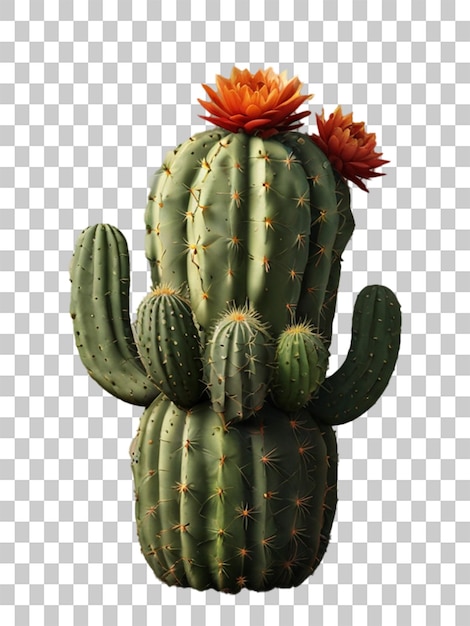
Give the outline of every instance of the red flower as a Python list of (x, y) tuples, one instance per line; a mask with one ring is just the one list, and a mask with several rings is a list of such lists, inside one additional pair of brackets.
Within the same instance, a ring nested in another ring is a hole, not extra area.
[(214, 124), (232, 132), (240, 131), (265, 138), (300, 127), (302, 124), (297, 121), (309, 115), (309, 111), (294, 113), (298, 106), (313, 96), (307, 95), (301, 95), (300, 90), (302, 85), (297, 77), (287, 80), (285, 71), (278, 75), (270, 68), (266, 70), (260, 70), (253, 74), (248, 69), (242, 70), (234, 67), (229, 78), (225, 78), (219, 75), (216, 78), (217, 92), (206, 85), (202, 85), (211, 101), (203, 101), (199, 99), (200, 104), (209, 112), (211, 116), (200, 116)]
[(364, 122), (356, 123), (352, 121), (352, 113), (343, 115), (339, 105), (325, 122), (323, 109), (321, 116), (316, 116), (319, 135), (314, 134), (310, 137), (315, 143), (327, 156), (335, 170), (345, 178), (349, 179), (365, 191), (369, 191), (361, 180), (385, 175), (372, 170), (390, 162), (379, 158), (383, 154), (375, 152), (376, 142), (375, 133), (366, 133)]

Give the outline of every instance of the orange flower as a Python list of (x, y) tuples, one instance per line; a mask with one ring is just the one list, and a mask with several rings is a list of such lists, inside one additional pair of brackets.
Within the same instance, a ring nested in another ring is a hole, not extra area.
[(345, 178), (349, 179), (365, 191), (369, 191), (361, 180), (385, 175), (372, 170), (390, 162), (379, 158), (383, 154), (374, 152), (376, 145), (376, 138), (375, 133), (366, 133), (364, 122), (356, 123), (352, 121), (352, 113), (343, 115), (339, 105), (325, 122), (323, 109), (321, 116), (316, 115), (319, 135), (312, 134), (311, 138), (316, 144), (327, 156), (335, 170)]
[(258, 70), (254, 75), (248, 69), (242, 70), (234, 67), (229, 78), (225, 78), (219, 75), (216, 78), (217, 92), (206, 85), (202, 85), (211, 101), (203, 101), (199, 99), (200, 104), (209, 112), (210, 116), (200, 116), (214, 124), (232, 132), (242, 131), (248, 134), (257, 135), (263, 138), (267, 138), (278, 133), (295, 129), (303, 124), (297, 122), (311, 113), (307, 111), (294, 113), (298, 106), (313, 96), (307, 95), (301, 95), (300, 90), (302, 85), (297, 77), (287, 80), (285, 71), (277, 75), (272, 69)]

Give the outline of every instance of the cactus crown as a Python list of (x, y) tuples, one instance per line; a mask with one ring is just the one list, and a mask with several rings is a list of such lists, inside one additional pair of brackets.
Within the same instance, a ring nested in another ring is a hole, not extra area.
[(311, 323), (304, 321), (289, 326), (285, 329), (285, 333), (290, 334), (296, 335), (301, 334), (308, 334), (313, 333), (315, 329)]
[(175, 296), (175, 297), (189, 305), (189, 300), (185, 292), (184, 288), (176, 288), (168, 283), (164, 282), (160, 284), (155, 286), (152, 290), (147, 296), (149, 298), (155, 296), (155, 297), (170, 296)]
[(258, 312), (253, 309), (246, 306), (238, 306), (231, 304), (227, 307), (227, 311), (222, 313), (221, 318), (235, 322), (242, 322), (249, 321), (257, 325), (265, 327), (266, 325), (261, 322), (260, 316)]
[(168, 284), (161, 284), (163, 285), (159, 285), (153, 289), (152, 294), (152, 295), (156, 296), (171, 295), (181, 295), (178, 290), (174, 288)]

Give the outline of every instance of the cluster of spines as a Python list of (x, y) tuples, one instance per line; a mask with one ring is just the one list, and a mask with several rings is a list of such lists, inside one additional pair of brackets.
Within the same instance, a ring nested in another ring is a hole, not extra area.
[(187, 413), (160, 397), (144, 413), (138, 433), (131, 447), (136, 494), (136, 512), (138, 533), (144, 555), (158, 577), (168, 584), (205, 589), (211, 587), (232, 593), (248, 588), (260, 590), (298, 585), (317, 568), (327, 544), (336, 505), (336, 441), (331, 427), (318, 425), (306, 411), (288, 416), (269, 405), (251, 420), (224, 428), (206, 401)]

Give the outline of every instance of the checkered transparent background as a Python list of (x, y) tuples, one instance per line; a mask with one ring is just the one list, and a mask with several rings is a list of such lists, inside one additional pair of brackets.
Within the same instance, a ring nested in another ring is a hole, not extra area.
[[(206, 624), (273, 626), (298, 624), (467, 626), (470, 622), (470, 396), (469, 318), (470, 32), (466, 2), (378, 1), (182, 0), (175, 2), (0, 0), (0, 259), (1, 281), (0, 597), (2, 626)], [(205, 97), (200, 85), (230, 71), (233, 64), (254, 69), (269, 66), (298, 75), (314, 98), (310, 109), (329, 113), (339, 103), (375, 133), (387, 159), (386, 176), (371, 182), (369, 194), (353, 190), (353, 210), (358, 227), (345, 254), (331, 366), (335, 369), (349, 348), (351, 313), (355, 295), (364, 285), (381, 281), (397, 292), (403, 310), (403, 340), (396, 372), (383, 398), (360, 420), (339, 428), (339, 505), (330, 547), (316, 574), (299, 588), (259, 594), (245, 591), (234, 597), (165, 587), (156, 580), (140, 554), (133, 519), (133, 489), (127, 448), (137, 427), (140, 410), (111, 398), (88, 378), (75, 350), (70, 319), (68, 265), (77, 235), (89, 224), (108, 221), (123, 229), (132, 252), (133, 311), (150, 285), (144, 254), (143, 214), (150, 177), (168, 149), (206, 127), (196, 98)]]

